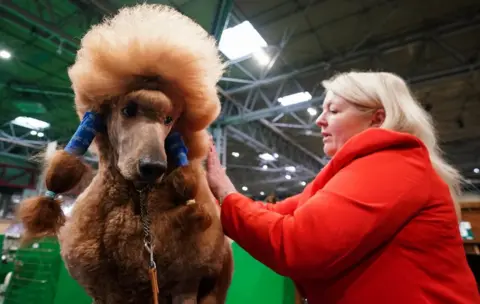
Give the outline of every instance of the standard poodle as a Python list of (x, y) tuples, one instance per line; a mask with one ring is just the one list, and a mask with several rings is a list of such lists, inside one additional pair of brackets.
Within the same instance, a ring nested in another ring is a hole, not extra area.
[[(46, 186), (48, 190), (45, 195), (24, 201), (19, 209), (19, 215), (26, 229), (25, 241), (48, 235), (58, 235), (61, 246), (61, 254), (70, 273), (97, 303), (225, 303), (227, 290), (230, 284), (233, 266), (230, 243), (223, 233), (216, 201), (209, 188), (203, 165), (209, 146), (208, 126), (219, 116), (220, 104), (216, 87), (224, 68), (214, 39), (200, 26), (187, 17), (167, 6), (142, 4), (121, 9), (116, 15), (91, 28), (82, 39), (75, 63), (68, 70), (75, 95), (75, 106), (82, 123), (68, 145), (49, 160), (46, 169)], [(80, 158), (91, 142), (99, 158), (99, 169), (87, 188), (79, 195), (69, 218), (65, 218), (56, 195), (74, 188), (89, 170)]]

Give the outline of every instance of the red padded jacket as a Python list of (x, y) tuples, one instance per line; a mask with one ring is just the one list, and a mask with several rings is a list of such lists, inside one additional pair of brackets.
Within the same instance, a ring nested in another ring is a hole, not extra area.
[(221, 209), (221, 219), (226, 234), (254, 257), (279, 274), (292, 278), (310, 304), (366, 304), (480, 303), (480, 298), (474, 277), (467, 264), (453, 204), (448, 187), (439, 177), (432, 167), (426, 147), (415, 136), (381, 129), (370, 129), (351, 138), (337, 153), (312, 182), (307, 185), (302, 193), (287, 199), (275, 205), (255, 202), (239, 193), (232, 193), (224, 199)]

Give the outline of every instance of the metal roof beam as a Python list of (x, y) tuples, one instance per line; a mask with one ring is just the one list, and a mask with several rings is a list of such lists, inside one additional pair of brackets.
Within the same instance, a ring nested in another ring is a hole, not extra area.
[(307, 173), (311, 177), (316, 176), (326, 162), (326, 160), (320, 159), (312, 153), (307, 153), (288, 140), (281, 137), (270, 129), (257, 122), (253, 122), (250, 124), (244, 124), (236, 127), (228, 126), (227, 128), (230, 136), (234, 136), (239, 140), (245, 143), (251, 143), (256, 150), (266, 153), (278, 153), (279, 157), (277, 161), (280, 161), (296, 167)]
[[(261, 119), (265, 119), (282, 114), (286, 114), (305, 110), (313, 106), (318, 106), (322, 104), (324, 97), (324, 92), (322, 95), (313, 98), (307, 102), (286, 106), (279, 105), (254, 111), (248, 111), (238, 105), (233, 105), (238, 108), (240, 107), (239, 114), (234, 116), (222, 117), (216, 122), (220, 125), (237, 125)], [(407, 82), (413, 85), (417, 84), (421, 84), (437, 80), (469, 73), (480, 69), (480, 62), (476, 62), (476, 63), (461, 65), (429, 73), (417, 75), (406, 79)]]
[(367, 58), (374, 53), (385, 53), (394, 51), (414, 43), (422, 41), (425, 37), (433, 34), (437, 37), (444, 37), (474, 29), (480, 26), (480, 12), (470, 17), (461, 16), (458, 21), (445, 24), (430, 26), (425, 28), (393, 37), (372, 45), (363, 47), (355, 51), (316, 63), (290, 72), (259, 80), (247, 85), (227, 90), (226, 93), (230, 95), (248, 91), (259, 87), (276, 83), (280, 81), (300, 75), (312, 73), (322, 69), (328, 69), (333, 65), (338, 65), (350, 63)]

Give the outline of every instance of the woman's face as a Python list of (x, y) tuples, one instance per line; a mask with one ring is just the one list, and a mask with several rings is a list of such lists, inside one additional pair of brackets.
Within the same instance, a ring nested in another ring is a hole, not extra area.
[(353, 136), (371, 127), (377, 127), (381, 125), (385, 117), (385, 113), (383, 109), (368, 112), (362, 111), (352, 103), (328, 91), (323, 104), (323, 111), (316, 121), (316, 124), (321, 128), (322, 132), (324, 147), (324, 152), (327, 156), (331, 157)]

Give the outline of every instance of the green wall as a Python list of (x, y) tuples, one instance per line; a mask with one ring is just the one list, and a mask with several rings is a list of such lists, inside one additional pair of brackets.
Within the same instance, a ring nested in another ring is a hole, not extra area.
[(295, 289), (291, 280), (277, 274), (256, 260), (235, 243), (233, 243), (234, 265), (234, 273), (232, 283), (230, 287), (227, 299), (227, 304), (294, 304)]

